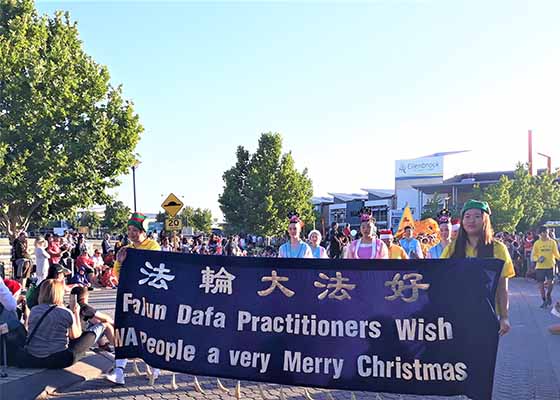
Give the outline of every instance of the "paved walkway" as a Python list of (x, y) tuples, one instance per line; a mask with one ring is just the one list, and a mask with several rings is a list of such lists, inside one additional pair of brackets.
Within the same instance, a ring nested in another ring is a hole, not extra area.
[[(548, 310), (539, 309), (540, 301), (534, 282), (519, 278), (510, 282), (512, 331), (500, 343), (494, 387), (494, 400), (560, 400), (560, 336), (550, 335), (547, 330), (548, 326), (554, 323), (560, 323), (560, 319), (551, 315)], [(100, 377), (69, 388), (51, 398), (60, 400), (101, 399), (153, 400), (160, 399), (203, 399), (214, 400), (236, 398), (235, 391), (236, 381), (222, 380), (223, 385), (230, 389), (227, 393), (217, 386), (216, 379), (202, 377), (198, 378), (205, 393), (198, 393), (194, 388), (194, 376), (179, 373), (176, 377), (177, 390), (172, 388), (171, 373), (164, 373), (154, 386), (150, 386), (146, 378), (144, 365), (139, 366), (143, 375), (137, 377), (129, 364), (126, 387), (115, 387)], [(304, 388), (246, 382), (241, 382), (241, 398), (259, 400), (298, 398), (305, 398), (306, 394)], [(314, 399), (323, 400), (351, 400), (353, 395), (351, 392), (311, 389), (307, 392)], [(386, 400), (438, 399), (438, 397), (382, 394), (355, 392), (354, 396), (358, 399), (365, 398), (377, 400), (381, 399)], [(110, 308), (109, 301), (115, 293), (105, 291), (94, 295), (102, 302), (96, 302), (100, 308)], [(466, 399), (463, 397), (454, 397), (445, 399)]]

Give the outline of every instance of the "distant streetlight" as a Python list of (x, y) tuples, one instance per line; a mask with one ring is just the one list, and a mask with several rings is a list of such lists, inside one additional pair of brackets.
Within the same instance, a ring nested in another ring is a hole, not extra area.
[(539, 155), (547, 159), (547, 169), (549, 174), (553, 173), (552, 172), (552, 165), (551, 156), (546, 155), (542, 153), (536, 153)]
[(133, 190), (134, 208), (134, 212), (138, 211), (137, 210), (136, 190), (135, 170), (136, 170), (141, 163), (139, 160), (135, 159), (133, 164), (132, 165), (133, 183)]

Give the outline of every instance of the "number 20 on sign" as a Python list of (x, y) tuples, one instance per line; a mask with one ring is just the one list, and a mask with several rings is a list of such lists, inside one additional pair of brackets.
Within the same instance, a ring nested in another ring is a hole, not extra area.
[(183, 226), (182, 227), (182, 222), (180, 218), (167, 218), (165, 221), (165, 230), (181, 230)]

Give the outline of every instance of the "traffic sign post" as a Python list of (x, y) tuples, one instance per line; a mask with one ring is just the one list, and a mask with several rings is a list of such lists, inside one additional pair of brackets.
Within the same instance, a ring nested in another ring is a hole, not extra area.
[(166, 218), (165, 223), (165, 230), (168, 231), (178, 231), (182, 230), (183, 226), (182, 221), (180, 218)]
[(170, 217), (175, 217), (179, 212), (183, 206), (184, 205), (182, 201), (176, 196), (172, 193), (167, 196), (167, 197), (161, 205), (162, 207)]

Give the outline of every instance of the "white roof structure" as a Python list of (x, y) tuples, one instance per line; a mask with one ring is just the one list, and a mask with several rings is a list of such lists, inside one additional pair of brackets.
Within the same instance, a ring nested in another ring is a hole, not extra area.
[(367, 200), (369, 197), (365, 194), (360, 194), (354, 193), (350, 194), (344, 193), (327, 193), (335, 198), (344, 202), (346, 202), (354, 200)]
[(371, 195), (375, 196), (379, 198), (387, 198), (391, 197), (395, 194), (395, 190), (385, 189), (371, 189), (364, 188), (360, 189), (366, 192)]

